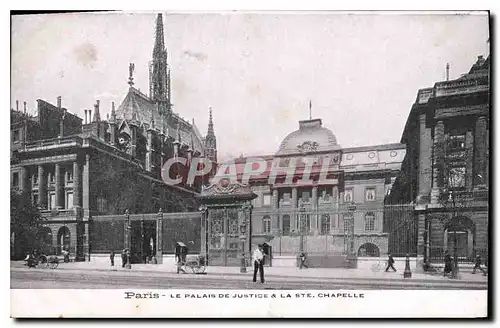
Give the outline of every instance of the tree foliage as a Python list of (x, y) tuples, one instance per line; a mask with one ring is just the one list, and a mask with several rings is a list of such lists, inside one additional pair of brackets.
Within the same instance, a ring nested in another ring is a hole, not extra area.
[(11, 231), (14, 235), (14, 245), (11, 245), (14, 251), (12, 255), (16, 257), (26, 253), (34, 248), (38, 248), (40, 242), (37, 237), (37, 234), (39, 229), (43, 223), (43, 220), (38, 209), (32, 202), (29, 194), (17, 189), (11, 189), (11, 220), (10, 227)]

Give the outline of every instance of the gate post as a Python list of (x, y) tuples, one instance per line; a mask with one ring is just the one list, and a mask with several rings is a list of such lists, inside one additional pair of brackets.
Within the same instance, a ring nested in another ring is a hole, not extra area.
[(206, 216), (207, 210), (207, 206), (203, 205), (199, 207), (199, 210), (201, 214), (201, 222), (200, 226), (201, 228), (200, 235), (201, 239), (200, 254), (205, 256), (205, 262), (208, 267), (208, 251), (209, 253), (207, 242), (207, 231), (208, 233), (207, 220), (208, 220)]
[(158, 264), (162, 264), (163, 262), (163, 251), (162, 247), (163, 241), (162, 243), (163, 231), (163, 213), (161, 207), (157, 215), (156, 228), (156, 263)]

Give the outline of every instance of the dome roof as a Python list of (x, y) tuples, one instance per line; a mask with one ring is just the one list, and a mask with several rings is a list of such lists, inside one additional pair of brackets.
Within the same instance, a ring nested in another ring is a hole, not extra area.
[(310, 120), (299, 121), (299, 129), (286, 136), (283, 140), (276, 155), (282, 155), (309, 152), (319, 152), (337, 150), (341, 148), (337, 143), (336, 137), (331, 130), (323, 127), (321, 119), (314, 119)]

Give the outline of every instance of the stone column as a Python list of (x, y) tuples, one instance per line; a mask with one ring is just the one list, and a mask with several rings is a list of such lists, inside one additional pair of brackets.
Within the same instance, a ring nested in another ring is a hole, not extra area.
[(419, 152), (419, 157), (418, 188), (418, 195), (425, 197), (427, 201), (431, 190), (432, 178), (432, 148), (433, 144), (431, 132), (431, 128), (427, 127), (426, 118), (427, 114), (420, 114), (420, 123), (419, 150), (415, 150)]
[(291, 217), (292, 222), (291, 223), (291, 229), (297, 229), (298, 212), (297, 209), (297, 187), (293, 187), (292, 190), (292, 207), (294, 211), (293, 215)]
[(475, 186), (485, 186), (487, 182), (488, 178), (488, 172), (486, 171), (487, 151), (487, 120), (485, 116), (479, 116), (476, 121), (475, 132), (475, 146), (474, 153), (475, 151), (474, 161), (475, 171), (474, 175), (475, 181)]
[(278, 235), (281, 230), (282, 226), (280, 223), (280, 219), (278, 213), (279, 202), (278, 195), (278, 189), (273, 189), (272, 198), (272, 205), (273, 213), (274, 213), (272, 217), (272, 227), (274, 231), (272, 231), (273, 235)]
[(418, 230), (417, 251), (417, 257), (422, 257), (426, 260), (425, 254), (426, 240), (426, 216), (424, 211), (418, 213)]
[(39, 165), (38, 168), (38, 177), (39, 205), (40, 207), (46, 209), (47, 207), (47, 192), (45, 175), (45, 171), (43, 165)]
[(434, 130), (434, 140), (433, 149), (434, 153), (433, 170), (433, 175), (431, 195), (431, 203), (437, 204), (439, 201), (443, 186), (444, 172), (444, 124), (442, 120), (441, 120), (436, 123)]
[(25, 167), (21, 167), (20, 176), (20, 190), (21, 190), (25, 192), (29, 191), (28, 180), (28, 169)]
[(469, 189), (473, 186), (474, 183), (473, 178), (473, 166), (474, 158), (473, 154), (474, 150), (474, 144), (473, 133), (470, 129), (466, 133), (465, 145), (466, 157), (466, 182), (465, 184), (468, 190)]
[(313, 213), (311, 219), (311, 226), (310, 228), (315, 236), (319, 233), (318, 232), (321, 228), (318, 223), (317, 205), (318, 203), (318, 188), (317, 186), (313, 186), (312, 191), (312, 206), (311, 206)]
[(81, 188), (82, 192), (82, 201), (81, 205), (83, 208), (85, 217), (89, 217), (90, 215), (90, 160), (90, 155), (86, 154), (85, 157), (85, 162), (83, 167), (82, 182)]
[(79, 164), (76, 160), (74, 163), (73, 161), (73, 208), (77, 209), (75, 208), (81, 207), (80, 196), (80, 187), (81, 183), (80, 176), (80, 168)]
[(63, 189), (65, 188), (61, 188), (62, 181), (61, 180), (61, 168), (59, 163), (56, 163), (54, 172), (55, 176), (55, 205), (56, 209), (60, 209), (64, 208), (64, 198), (62, 194)]
[(339, 212), (338, 214), (339, 206), (338, 208), (339, 200), (339, 190), (338, 186), (333, 186), (332, 189), (332, 203), (335, 210), (335, 212), (331, 215), (330, 228), (330, 232), (332, 229), (333, 222), (335, 222), (335, 229), (338, 230), (339, 228)]

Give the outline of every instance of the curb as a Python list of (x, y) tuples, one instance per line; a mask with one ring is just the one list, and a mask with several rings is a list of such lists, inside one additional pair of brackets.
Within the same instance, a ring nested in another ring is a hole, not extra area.
[[(301, 279), (305, 281), (343, 281), (341, 280), (350, 281), (364, 281), (368, 280), (377, 283), (399, 283), (403, 282), (408, 283), (422, 283), (435, 285), (436, 284), (444, 284), (448, 285), (453, 284), (462, 285), (466, 284), (469, 285), (471, 284), (484, 286), (488, 286), (488, 281), (455, 280), (450, 279), (446, 280), (428, 279), (416, 278), (418, 279), (408, 278), (390, 278), (358, 277), (309, 277), (289, 275), (266, 274), (266, 277), (276, 277), (285, 279), (288, 278), (296, 280), (297, 279)], [(101, 268), (71, 268), (59, 267), (55, 270), (89, 271), (100, 272), (120, 272), (143, 273), (170, 274), (176, 274), (175, 272), (139, 269), (125, 270), (123, 269), (113, 270)], [(246, 274), (238, 273), (229, 273), (207, 272), (208, 274), (204, 277), (215, 278), (218, 276), (237, 276), (241, 277), (245, 275), (248, 275), (252, 272), (248, 271)]]

